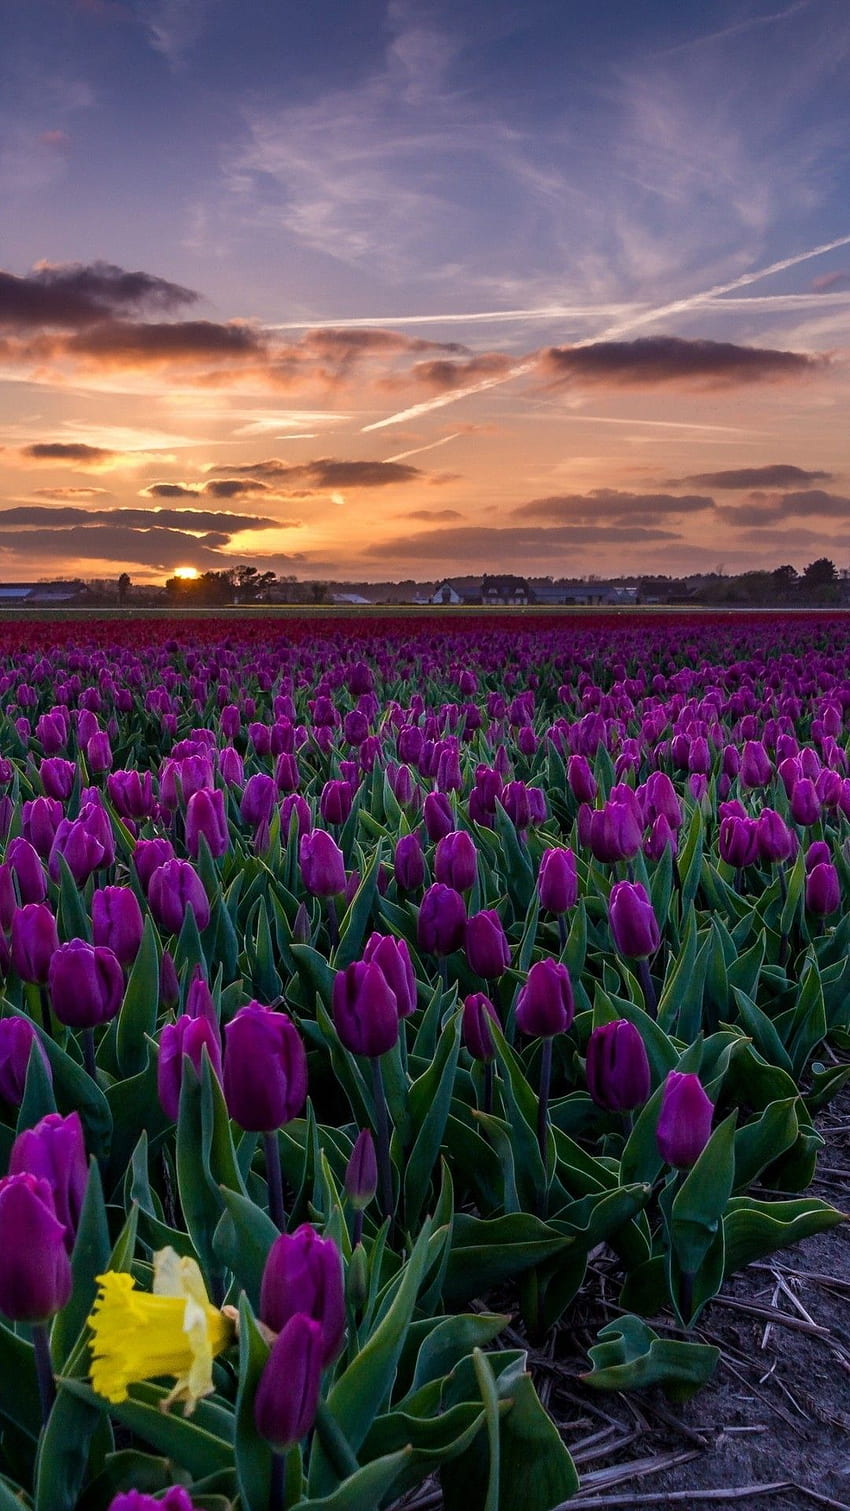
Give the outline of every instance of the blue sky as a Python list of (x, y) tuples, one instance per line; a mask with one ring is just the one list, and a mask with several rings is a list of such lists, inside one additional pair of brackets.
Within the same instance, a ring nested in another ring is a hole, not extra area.
[(511, 567), (531, 573), (767, 566), (828, 554), (850, 566), (850, 462), (846, 433), (850, 265), (850, 10), (844, 0), (616, 3), (487, 0), (320, 0), (308, 7), (227, 0), (33, 0), (6, 13), (0, 71), (0, 383), (0, 577), (130, 569), (138, 578), (247, 559), (299, 575), (416, 576)]

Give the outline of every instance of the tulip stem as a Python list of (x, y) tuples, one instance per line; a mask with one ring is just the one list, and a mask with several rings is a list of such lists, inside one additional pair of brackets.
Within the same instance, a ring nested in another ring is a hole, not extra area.
[(55, 1400), (56, 1390), (48, 1332), (45, 1323), (33, 1324), (32, 1333), (36, 1371), (43, 1424), (46, 1426)]
[(552, 1063), (552, 1036), (545, 1036), (542, 1041), (542, 1046), (539, 1087), (537, 1129), (538, 1141), (544, 1168), (544, 1183), (545, 1178), (547, 1155), (548, 1111)]
[(286, 1471), (286, 1453), (272, 1452), (269, 1488), (269, 1511), (285, 1511)]
[(324, 1401), (320, 1400), (317, 1407), (314, 1423), (316, 1433), (322, 1448), (334, 1471), (340, 1480), (345, 1480), (360, 1468), (358, 1461), (336, 1419)]
[(393, 1210), (393, 1188), (390, 1155), (390, 1139), (385, 1090), (379, 1055), (371, 1057), (373, 1093), (375, 1113), (376, 1149), (379, 1178), (380, 1202), (382, 1218), (391, 1218)]
[(559, 941), (559, 953), (562, 955), (567, 943), (568, 936), (567, 932), (566, 921), (564, 913), (560, 912), (557, 916), (558, 933)]
[(283, 1233), (286, 1229), (286, 1216), (283, 1192), (283, 1180), (277, 1129), (263, 1134), (265, 1157), (269, 1215), (277, 1228)]
[(652, 980), (647, 959), (643, 957), (637, 961), (637, 976), (644, 998), (646, 1012), (653, 1020), (657, 1020), (657, 996), (654, 984)]
[(331, 950), (335, 950), (339, 941), (339, 928), (336, 901), (334, 897), (330, 896), (326, 898), (326, 915), (329, 940)]
[(85, 1069), (92, 1080), (96, 1083), (97, 1075), (95, 1057), (94, 1035), (92, 1027), (85, 1027), (82, 1032), (82, 1050)]
[(449, 988), (448, 959), (446, 956), (440, 956), (438, 960), (438, 972), (443, 994), (447, 993)]
[(485, 1060), (483, 1067), (483, 1086), (482, 1109), (484, 1113), (488, 1115), (492, 1113), (493, 1093), (493, 1060)]
[(49, 1000), (47, 988), (43, 985), (38, 988), (39, 1003), (43, 1028), (48, 1037), (52, 1037), (52, 1032)]

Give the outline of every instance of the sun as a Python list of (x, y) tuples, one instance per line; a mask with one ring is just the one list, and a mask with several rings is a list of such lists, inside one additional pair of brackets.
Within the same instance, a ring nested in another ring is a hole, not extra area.
[(198, 578), (199, 574), (196, 568), (189, 566), (176, 567), (174, 573), (175, 577), (185, 580), (193, 580)]

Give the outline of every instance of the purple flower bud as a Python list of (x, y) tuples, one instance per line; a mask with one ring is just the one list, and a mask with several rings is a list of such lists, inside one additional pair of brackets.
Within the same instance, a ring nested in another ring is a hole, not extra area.
[(351, 1053), (379, 1058), (397, 1043), (399, 1028), (399, 1015), (396, 997), (379, 964), (365, 960), (351, 963), (345, 970), (338, 972), (334, 980), (332, 996), (333, 1021), (341, 1042)]
[(621, 1019), (604, 1024), (593, 1030), (588, 1041), (586, 1068), (588, 1088), (593, 1101), (599, 1106), (610, 1111), (629, 1111), (645, 1103), (649, 1096), (651, 1087), (650, 1067), (644, 1041), (637, 1027), (628, 1020)]
[(475, 844), (468, 832), (461, 830), (456, 830), (442, 837), (437, 843), (434, 858), (434, 872), (436, 881), (457, 891), (462, 892), (472, 887), (475, 881), (477, 872), (477, 852)]
[(759, 842), (758, 821), (747, 817), (738, 817), (730, 814), (721, 820), (718, 836), (718, 848), (721, 859), (738, 869), (754, 863), (759, 857)]
[(126, 1492), (119, 1493), (110, 1503), (106, 1511), (194, 1511), (194, 1506), (188, 1492), (181, 1486), (171, 1486), (163, 1496), (153, 1496), (134, 1489)]
[(597, 793), (597, 784), (586, 756), (581, 754), (570, 755), (567, 765), (567, 780), (573, 795), (579, 803), (591, 803), (595, 800)]
[(32, 844), (42, 859), (46, 859), (49, 854), (57, 828), (63, 817), (63, 806), (58, 800), (48, 797), (40, 797), (23, 804), (22, 811), (22, 826), (24, 835)]
[(466, 915), (463, 898), (456, 890), (436, 882), (425, 891), (419, 909), (417, 921), (417, 939), (419, 947), (426, 952), (439, 956), (449, 955), (461, 947), (465, 933)]
[(425, 874), (425, 862), (421, 839), (418, 830), (409, 834), (401, 836), (396, 845), (394, 857), (394, 874), (397, 886), (406, 891), (414, 891), (423, 885)]
[(47, 880), (40, 857), (31, 843), (22, 837), (16, 837), (10, 841), (7, 847), (5, 859), (17, 882), (20, 899), (22, 904), (42, 902), (47, 894)]
[(634, 806), (621, 802), (607, 802), (601, 809), (589, 811), (589, 816), (584, 821), (586, 828), (583, 840), (598, 861), (609, 863), (633, 858), (640, 850), (642, 838), (642, 826)]
[(709, 1140), (714, 1106), (707, 1096), (696, 1074), (671, 1071), (665, 1080), (656, 1135), (659, 1152), (666, 1163), (680, 1169), (690, 1168), (696, 1161)]
[(94, 833), (82, 816), (74, 820), (63, 818), (58, 826), (52, 844), (48, 864), (51, 880), (58, 882), (60, 875), (59, 857), (63, 856), (77, 885), (82, 886), (96, 869), (108, 862), (108, 853), (98, 835)]
[(280, 806), (280, 832), (282, 841), (286, 842), (289, 836), (294, 814), (295, 822), (295, 832), (300, 836), (307, 834), (312, 830), (312, 814), (309, 805), (300, 793), (292, 792), (286, 796)]
[(671, 779), (662, 771), (653, 771), (647, 779), (645, 786), (646, 818), (650, 821), (658, 816), (663, 815), (672, 829), (677, 830), (682, 825), (682, 813), (681, 804)]
[(11, 944), (11, 961), (14, 969), (22, 980), (43, 985), (47, 982), (50, 962), (59, 945), (56, 920), (48, 904), (30, 903), (18, 910), (12, 919)]
[(351, 786), (346, 780), (329, 780), (324, 784), (320, 797), (320, 814), (326, 824), (342, 825), (348, 817), (353, 803), (353, 791)]
[(140, 821), (152, 816), (156, 808), (156, 802), (153, 792), (153, 777), (150, 771), (140, 772), (136, 769), (112, 771), (106, 782), (107, 795), (121, 818)]
[(258, 1431), (278, 1453), (285, 1453), (303, 1437), (313, 1424), (318, 1404), (322, 1369), (323, 1339), (321, 1325), (302, 1313), (294, 1313), (276, 1340), (261, 1375), (254, 1402), (254, 1419)]
[(815, 866), (823, 862), (832, 863), (832, 852), (828, 843), (824, 841), (813, 841), (806, 850), (804, 859), (805, 869), (808, 874)]
[(65, 802), (70, 795), (76, 775), (76, 763), (60, 757), (50, 757), (42, 760), (39, 767), (39, 776), (46, 796)]
[(160, 1034), (157, 1068), (157, 1087), (160, 1103), (167, 1117), (177, 1122), (183, 1071), (183, 1057), (188, 1055), (198, 1075), (201, 1074), (204, 1048), (209, 1056), (212, 1071), (220, 1082), (222, 1078), (222, 1064), (219, 1034), (206, 1016), (192, 1017), (185, 1013), (174, 1022), (164, 1025)]
[(199, 931), (203, 932), (210, 920), (210, 907), (202, 881), (190, 862), (178, 859), (170, 859), (153, 870), (148, 883), (148, 902), (156, 924), (167, 934), (179, 933), (182, 926), (187, 908), (192, 908)]
[(461, 1031), (463, 1045), (474, 1058), (486, 1062), (495, 1058), (495, 1046), (489, 1025), (491, 1021), (499, 1025), (499, 1018), (495, 1008), (485, 993), (476, 993), (465, 997), (463, 1005)]
[(576, 859), (571, 848), (553, 848), (545, 851), (541, 858), (537, 881), (540, 906), (556, 914), (564, 913), (576, 904), (578, 893), (578, 883)]
[(22, 1131), (14, 1141), (9, 1160), (9, 1174), (14, 1175), (26, 1172), (47, 1182), (51, 1190), (55, 1215), (64, 1227), (66, 1248), (70, 1254), (73, 1247), (85, 1195), (88, 1173), (82, 1126), (78, 1112), (74, 1111), (65, 1118), (54, 1112), (41, 1119), (34, 1127)]
[(820, 862), (813, 867), (806, 877), (805, 888), (805, 905), (807, 910), (819, 918), (829, 916), (839, 908), (841, 900), (840, 884), (837, 870), (833, 864), (826, 862)]
[(448, 795), (444, 792), (430, 792), (424, 800), (423, 815), (427, 836), (432, 843), (437, 843), (456, 828), (455, 819)]
[(616, 949), (627, 958), (646, 958), (655, 953), (660, 944), (660, 932), (648, 894), (641, 883), (618, 882), (611, 889), (609, 897), (609, 924)]
[(367, 941), (363, 951), (363, 961), (376, 963), (383, 973), (396, 999), (398, 1018), (407, 1018), (417, 1009), (417, 992), (415, 975), (407, 943), (403, 940), (373, 932)]
[(531, 1037), (551, 1037), (570, 1028), (574, 1015), (574, 1001), (571, 981), (567, 967), (561, 962), (548, 957), (532, 964), (525, 983), (518, 994), (515, 1015), (517, 1028)]
[(660, 860), (665, 850), (669, 848), (674, 856), (677, 850), (677, 832), (671, 826), (666, 816), (661, 812), (652, 822), (650, 831), (643, 845), (644, 854), (651, 860), (656, 861)]
[(770, 808), (763, 808), (756, 821), (758, 851), (761, 859), (769, 863), (779, 862), (789, 859), (795, 850), (795, 838), (782, 818), (776, 811)]
[(296, 756), (290, 752), (282, 752), (277, 759), (274, 777), (276, 788), (279, 792), (290, 793), (296, 792), (300, 784), (300, 775)]
[(133, 861), (142, 888), (146, 895), (152, 874), (158, 867), (175, 858), (174, 849), (170, 841), (163, 837), (148, 840), (142, 839), (137, 840), (133, 852)]
[(49, 1183), (29, 1173), (19, 1173), (0, 1180), (0, 1312), (12, 1321), (29, 1323), (44, 1322), (66, 1305), (72, 1291), (72, 1272), (66, 1247), (64, 1224), (56, 1217)]
[(307, 1095), (307, 1061), (303, 1044), (296, 1028), (287, 1016), (253, 1001), (241, 1008), (225, 1028), (224, 1091), (230, 1116), (247, 1131), (272, 1132), (301, 1114)]
[(277, 799), (277, 787), (273, 778), (266, 773), (256, 773), (248, 779), (243, 792), (240, 805), (240, 815), (243, 821), (255, 828), (263, 822), (267, 822), (271, 819)]
[(375, 1196), (378, 1181), (376, 1152), (373, 1136), (369, 1129), (362, 1129), (354, 1145), (346, 1168), (344, 1188), (348, 1202), (355, 1211), (365, 1209)]
[(761, 741), (746, 740), (742, 753), (739, 776), (742, 787), (749, 788), (758, 788), (766, 786), (770, 780), (773, 770), (769, 755)]
[(110, 946), (123, 966), (129, 967), (135, 959), (143, 938), (144, 922), (139, 904), (133, 889), (123, 886), (109, 886), (95, 891), (92, 898), (92, 921), (94, 944)]
[(344, 893), (346, 883), (344, 858), (342, 852), (330, 834), (321, 828), (302, 835), (299, 846), (299, 859), (303, 882), (308, 892), (317, 897), (329, 897)]
[(108, 733), (103, 730), (97, 730), (86, 743), (85, 752), (88, 769), (92, 775), (102, 774), (111, 768), (113, 760), (113, 754)]
[(177, 1006), (180, 996), (180, 987), (173, 958), (169, 951), (164, 950), (160, 961), (159, 978), (159, 1002), (161, 1007), (172, 1011)]
[(291, 1317), (299, 1313), (312, 1318), (321, 1328), (322, 1367), (326, 1367), (339, 1354), (345, 1336), (345, 1304), (342, 1262), (339, 1250), (332, 1238), (322, 1239), (311, 1225), (304, 1223), (292, 1233), (283, 1233), (273, 1242), (262, 1275), (259, 1314), (263, 1322), (275, 1332), (281, 1333)]
[(34, 1044), (41, 1059), (49, 1081), (52, 1081), (52, 1072), (49, 1060), (34, 1026), (28, 1018), (12, 1017), (0, 1019), (0, 1097), (14, 1106), (19, 1106), (23, 1098), (30, 1059)]
[(815, 783), (807, 777), (801, 777), (795, 783), (789, 799), (789, 809), (794, 822), (800, 825), (807, 826), (816, 823), (821, 814), (821, 804), (817, 794)]
[(488, 980), (500, 977), (510, 965), (510, 948), (498, 911), (482, 910), (467, 919), (465, 935), (466, 954), (471, 969)]
[(72, 939), (58, 948), (52, 956), (48, 971), (48, 986), (52, 1008), (60, 1022), (72, 1028), (92, 1028), (111, 1020), (120, 1010), (124, 992), (124, 980), (121, 965), (114, 952), (106, 946), (93, 946), (83, 939)]
[(202, 788), (189, 797), (185, 815), (185, 834), (187, 847), (191, 856), (196, 860), (200, 850), (200, 840), (202, 835), (214, 859), (218, 858), (226, 852), (231, 842), (224, 805), (224, 792), (220, 789), (210, 789)]

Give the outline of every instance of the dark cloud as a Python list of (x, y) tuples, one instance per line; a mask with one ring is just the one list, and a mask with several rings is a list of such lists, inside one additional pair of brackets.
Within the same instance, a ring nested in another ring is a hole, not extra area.
[(156, 483), (149, 485), (140, 491), (141, 497), (170, 498), (194, 498), (205, 496), (227, 499), (270, 491), (269, 484), (255, 478), (210, 480), (202, 484), (172, 483)]
[(598, 489), (583, 495), (557, 495), (539, 498), (514, 508), (511, 512), (512, 518), (524, 518), (567, 523), (580, 520), (607, 520), (638, 523), (649, 522), (663, 516), (697, 512), (713, 508), (714, 500), (710, 497), (697, 495), (641, 494), (615, 490)]
[(36, 527), (40, 530), (51, 530), (72, 525), (84, 528), (94, 528), (106, 525), (120, 525), (132, 529), (166, 528), (196, 533), (210, 530), (225, 531), (230, 535), (248, 530), (263, 530), (277, 528), (281, 522), (266, 517), (193, 509), (150, 509), (138, 508), (86, 509), (70, 506), (52, 508), (36, 505), (22, 505), (0, 511), (0, 529)]
[(23, 329), (55, 328), (74, 329), (89, 327), (113, 316), (149, 312), (167, 312), (198, 301), (199, 295), (191, 290), (141, 271), (131, 272), (99, 260), (91, 265), (39, 263), (29, 274), (21, 278), (0, 269), (0, 325)]
[(506, 375), (515, 365), (515, 360), (499, 353), (485, 353), (462, 361), (454, 361), (441, 358), (415, 364), (406, 372), (384, 380), (381, 386), (392, 389), (407, 385), (411, 381), (423, 386), (436, 395), (453, 391), (489, 379)]
[(833, 474), (823, 471), (810, 471), (788, 464), (770, 464), (760, 467), (742, 468), (692, 475), (670, 482), (674, 486), (687, 485), (719, 489), (742, 489), (763, 487), (780, 489), (798, 487), (807, 483), (831, 480)]
[(760, 491), (752, 492), (746, 501), (736, 506), (727, 506), (717, 509), (724, 522), (737, 527), (755, 527), (780, 523), (784, 520), (813, 516), (850, 523), (850, 498), (816, 489), (785, 493), (768, 494)]
[(410, 337), (396, 331), (368, 328), (322, 327), (308, 330), (299, 344), (303, 350), (312, 352), (319, 356), (331, 357), (338, 361), (348, 361), (357, 357), (403, 352), (412, 353), (438, 351), (460, 355), (468, 352), (468, 348), (457, 342), (445, 343)]
[(398, 519), (407, 519), (422, 522), (431, 522), (438, 523), (464, 518), (463, 514), (457, 510), (449, 508), (441, 510), (435, 510), (419, 509), (392, 516)]
[(323, 458), (305, 464), (289, 464), (277, 458), (270, 458), (259, 462), (218, 469), (256, 479), (271, 485), (280, 493), (340, 490), (344, 488), (362, 488), (371, 489), (408, 483), (426, 478), (421, 469), (402, 463), (374, 461), (353, 461)]
[(541, 372), (551, 388), (574, 382), (614, 387), (653, 387), (692, 381), (704, 387), (725, 387), (760, 381), (798, 377), (822, 369), (828, 358), (795, 352), (742, 346), (733, 343), (659, 335), (624, 341), (600, 342), (581, 347), (551, 347), (540, 352), (538, 361)]
[(77, 442), (68, 443), (60, 442), (35, 443), (23, 448), (23, 455), (32, 460), (54, 462), (68, 462), (82, 467), (91, 466), (97, 467), (120, 457), (121, 453), (108, 449)]
[(112, 496), (109, 490), (98, 487), (70, 487), (61, 487), (37, 489), (33, 490), (33, 496), (60, 501), (79, 499), (93, 499)]
[(261, 334), (254, 328), (238, 322), (218, 323), (204, 320), (142, 323), (128, 321), (110, 320), (71, 336), (63, 348), (68, 355), (92, 358), (105, 364), (115, 363), (132, 366), (173, 361), (195, 361), (223, 357), (237, 360), (266, 354), (266, 346)]
[(850, 289), (850, 270), (836, 270), (836, 271), (815, 277), (811, 283), (812, 291), (818, 293), (830, 292), (836, 289)]
[[(612, 545), (629, 546), (674, 541), (679, 538), (674, 532), (662, 529), (600, 522), (596, 524), (512, 527), (466, 526), (427, 531), (375, 543), (365, 548), (364, 555), (370, 558), (404, 558), (414, 561), (455, 560), (471, 571), (481, 569), (478, 562), (514, 563), (546, 555), (550, 571), (569, 570), (568, 552), (587, 546)], [(559, 553), (565, 553), (562, 560), (558, 560)]]

